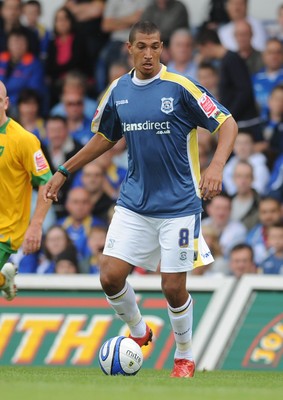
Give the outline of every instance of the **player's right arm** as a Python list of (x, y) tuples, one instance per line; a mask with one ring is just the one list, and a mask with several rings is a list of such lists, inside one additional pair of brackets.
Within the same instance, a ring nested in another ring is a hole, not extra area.
[[(114, 146), (116, 142), (112, 142), (106, 139), (103, 135), (98, 133), (94, 135), (88, 143), (76, 154), (64, 163), (63, 166), (71, 173), (72, 173), (80, 169), (85, 165), (92, 161), (108, 150)], [(51, 200), (58, 201), (57, 195), (59, 190), (65, 182), (66, 178), (62, 173), (56, 172), (46, 185), (44, 189), (43, 196), (45, 201)]]

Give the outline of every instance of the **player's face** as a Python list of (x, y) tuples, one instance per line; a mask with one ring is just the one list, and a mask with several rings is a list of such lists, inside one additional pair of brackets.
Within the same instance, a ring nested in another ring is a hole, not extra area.
[(160, 35), (158, 31), (149, 35), (139, 32), (137, 32), (133, 43), (128, 43), (128, 49), (133, 58), (134, 66), (136, 70), (137, 78), (142, 79), (149, 79), (157, 75), (160, 70), (160, 58), (163, 46), (163, 44), (160, 39)]

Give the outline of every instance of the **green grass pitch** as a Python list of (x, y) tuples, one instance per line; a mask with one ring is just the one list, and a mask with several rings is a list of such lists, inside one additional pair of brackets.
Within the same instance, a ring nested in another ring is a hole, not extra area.
[(35, 367), (1, 367), (0, 368), (0, 393), (1, 399), (14, 400), (118, 400), (180, 400), (184, 399), (213, 400), (279, 400), (283, 400), (283, 372), (224, 371), (202, 372), (197, 372), (193, 379), (177, 379), (169, 378), (169, 370), (161, 370), (142, 369), (135, 377), (106, 376), (97, 368)]

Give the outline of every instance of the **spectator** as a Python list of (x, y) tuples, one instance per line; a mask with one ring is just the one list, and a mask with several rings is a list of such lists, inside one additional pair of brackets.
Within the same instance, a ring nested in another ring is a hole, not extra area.
[(226, 192), (230, 195), (235, 195), (237, 190), (235, 184), (233, 177), (236, 164), (240, 161), (248, 161), (252, 165), (253, 169), (253, 173), (254, 179), (252, 184), (252, 188), (256, 190), (259, 195), (263, 195), (266, 194), (267, 185), (269, 180), (270, 173), (267, 164), (267, 160), (265, 156), (260, 153), (254, 152), (254, 142), (252, 137), (249, 133), (245, 132), (239, 132), (235, 142), (233, 151), (234, 155), (228, 161), (224, 168), (223, 175), (223, 184)]
[(59, 100), (60, 86), (67, 72), (77, 69), (82, 72), (85, 72), (88, 58), (84, 50), (84, 44), (82, 36), (76, 29), (75, 19), (70, 11), (66, 8), (62, 7), (55, 13), (53, 31), (54, 37), (49, 44), (46, 62), (46, 73), (49, 81), (50, 99), (51, 107)]
[(232, 199), (232, 204), (231, 219), (234, 221), (238, 221), (244, 224), (248, 230), (252, 229), (258, 222), (258, 209), (260, 197), (256, 191), (252, 188), (253, 178), (253, 169), (252, 165), (248, 161), (240, 160), (236, 165), (234, 169), (234, 181), (236, 189), (236, 193)]
[(86, 272), (84, 270), (88, 255), (87, 241), (90, 231), (93, 226), (105, 226), (105, 223), (100, 219), (91, 215), (91, 211), (92, 207), (90, 195), (86, 189), (77, 187), (72, 189), (68, 192), (66, 204), (66, 209), (69, 215), (59, 221), (60, 225), (66, 230), (77, 250), (80, 267), (80, 272)]
[(277, 24), (275, 21), (271, 21), (271, 23), (269, 24), (267, 24), (267, 29), (268, 35), (270, 38), (274, 38), (275, 37), (281, 41), (282, 43), (283, 41), (283, 4), (280, 4), (277, 10)]
[(50, 33), (48, 29), (40, 22), (40, 18), (42, 11), (41, 3), (37, 0), (27, 0), (23, 5), (23, 13), (22, 13), (24, 25), (28, 27), (31, 31), (35, 33), (38, 39), (39, 43), (39, 57), (43, 62), (46, 58), (50, 39)]
[(279, 132), (281, 130), (277, 130), (279, 124), (283, 122), (283, 80), (282, 83), (277, 85), (272, 89), (270, 94), (268, 98), (268, 110), (265, 122), (265, 125), (263, 133), (264, 138), (267, 143), (267, 148), (272, 147), (272, 150), (276, 153), (283, 151), (280, 151), (283, 147), (280, 146), (275, 135), (275, 132)]
[(260, 265), (263, 273), (266, 274), (276, 274), (283, 275), (283, 225), (282, 221), (272, 225), (268, 227), (267, 232), (267, 245), (269, 249), (268, 255), (266, 259), (262, 261)]
[(272, 134), (269, 140), (269, 148), (271, 155), (276, 157), (283, 153), (283, 82), (279, 85), (275, 86), (271, 93), (268, 104), (269, 104), (269, 116), (268, 127), (273, 128)]
[(57, 274), (64, 275), (75, 274), (79, 273), (79, 268), (76, 249), (72, 246), (72, 247), (67, 248), (56, 257), (55, 264), (54, 272)]
[(247, 20), (251, 26), (253, 31), (252, 44), (254, 48), (259, 51), (263, 51), (265, 47), (266, 39), (266, 33), (262, 22), (253, 17), (248, 14), (248, 0), (227, 0), (226, 4), (226, 8), (230, 21), (222, 26), (218, 29), (218, 33), (222, 44), (226, 48), (232, 51), (238, 51), (237, 43), (234, 35), (234, 31), (235, 23), (240, 20)]
[(208, 18), (204, 23), (201, 28), (215, 29), (230, 21), (229, 16), (228, 16), (225, 4), (226, 4), (226, 0), (210, 0), (209, 3), (209, 11)]
[(88, 265), (89, 263), (89, 273), (94, 274), (99, 274), (100, 270), (100, 266), (101, 258), (103, 250), (105, 243), (107, 230), (106, 227), (98, 226), (94, 226), (91, 230), (88, 236), (88, 248), (90, 253), (89, 258)]
[(180, 28), (173, 32), (170, 38), (169, 47), (169, 51), (170, 57), (169, 61), (167, 65), (167, 70), (190, 78), (197, 79), (197, 65), (194, 59), (194, 43), (193, 38), (189, 30), (184, 28)]
[(39, 54), (40, 47), (38, 38), (36, 34), (30, 29), (22, 25), (20, 20), (22, 11), (21, 4), (22, 4), (21, 0), (3, 0), (3, 3), (1, 11), (0, 24), (0, 52), (7, 51), (7, 40), (9, 33), (13, 30), (17, 29), (21, 29), (25, 34), (27, 38), (28, 44), (27, 50), (33, 54), (37, 57)]
[(82, 94), (75, 92), (69, 92), (62, 95), (62, 100), (66, 114), (67, 125), (69, 134), (74, 140), (82, 145), (85, 145), (93, 135), (91, 131), (91, 124), (92, 120), (88, 118), (84, 115), (84, 100)]
[(281, 203), (283, 204), (283, 154), (281, 154), (276, 160), (272, 169), (271, 174), (270, 180), (268, 186), (268, 190), (269, 196), (276, 199)]
[(219, 237), (217, 231), (213, 227), (209, 225), (202, 226), (202, 233), (204, 238), (212, 253), (214, 260), (211, 264), (202, 266), (198, 268), (192, 269), (192, 275), (206, 275), (210, 276), (227, 275), (228, 273), (228, 266), (227, 261), (223, 256), (219, 242)]
[(160, 28), (161, 34), (161, 39), (164, 45), (162, 57), (161, 61), (167, 64), (169, 60), (169, 53), (168, 49), (171, 35), (175, 31), (180, 28), (184, 28), (189, 29), (189, 16), (188, 11), (186, 7), (181, 1), (175, 0), (153, 0), (153, 4), (148, 5), (144, 11), (141, 18), (143, 21), (147, 20), (152, 22)]
[(252, 132), (258, 132), (261, 127), (261, 123), (256, 106), (250, 75), (245, 61), (236, 53), (228, 50), (221, 45), (218, 35), (215, 31), (206, 29), (199, 32), (197, 39), (198, 47), (200, 52), (200, 56), (203, 60), (213, 61), (217, 61), (219, 68), (219, 100), (224, 106), (228, 108), (238, 124), (239, 128), (248, 128)]
[[(44, 140), (45, 147), (44, 151), (52, 172), (54, 173), (61, 164), (68, 158), (78, 152), (82, 147), (79, 143), (75, 141), (70, 137), (68, 133), (67, 122), (65, 118), (58, 116), (51, 116), (47, 118), (46, 125), (46, 140)], [(54, 203), (54, 207), (56, 212), (57, 218), (61, 218), (66, 215), (66, 211), (64, 206), (66, 199), (67, 193), (72, 184), (73, 180), (75, 176), (73, 176), (66, 184), (64, 188), (60, 192), (58, 202)]]
[(247, 231), (245, 226), (241, 222), (233, 221), (231, 219), (231, 198), (224, 193), (221, 194), (213, 198), (209, 203), (206, 208), (209, 217), (203, 219), (202, 224), (203, 228), (208, 225), (212, 227), (219, 236), (219, 243), (223, 254), (226, 259), (228, 258), (231, 248), (235, 245), (239, 243), (244, 242), (246, 235)]
[(62, 89), (60, 95), (62, 100), (54, 106), (51, 110), (50, 114), (54, 116), (55, 115), (59, 115), (66, 118), (66, 111), (64, 105), (62, 101), (63, 96), (70, 93), (73, 95), (74, 93), (79, 96), (83, 96), (84, 106), (84, 111), (83, 109), (84, 114), (87, 118), (92, 119), (95, 111), (97, 107), (97, 102), (91, 98), (87, 94), (87, 80), (85, 75), (78, 71), (71, 71), (66, 73), (65, 77), (62, 83)]
[(88, 164), (84, 166), (80, 175), (78, 174), (74, 182), (74, 187), (80, 186), (86, 189), (90, 195), (92, 207), (92, 215), (103, 220), (108, 224), (108, 212), (111, 207), (114, 203), (114, 200), (106, 194), (103, 187), (104, 183), (105, 174), (103, 168), (96, 161)]
[(42, 140), (46, 137), (45, 132), (44, 119), (40, 116), (41, 104), (41, 99), (36, 90), (30, 89), (23, 89), (20, 93), (18, 98), (17, 105), (17, 118), (20, 124), (27, 130), (35, 135), (38, 139)]
[(116, 166), (113, 161), (113, 158), (116, 153), (114, 147), (104, 153), (96, 159), (96, 163), (102, 167), (105, 174), (104, 184), (103, 185), (104, 191), (108, 196), (114, 200), (117, 200), (119, 193), (121, 185), (126, 175), (127, 171), (125, 168)]
[(30, 88), (35, 90), (43, 97), (45, 93), (44, 74), (43, 68), (39, 60), (35, 56), (28, 52), (28, 42), (25, 31), (20, 28), (11, 31), (8, 36), (7, 47), (7, 51), (0, 53), (0, 79), (5, 85), (9, 94), (10, 104), (10, 112), (12, 115), (16, 115), (16, 108), (19, 94), (23, 88)]
[(37, 270), (37, 273), (44, 274), (55, 273), (55, 263), (58, 256), (60, 254), (65, 250), (71, 248), (75, 249), (75, 248), (69, 236), (65, 230), (60, 226), (55, 225), (50, 228), (47, 232), (43, 241), (43, 252), (39, 256), (39, 262)]
[(249, 231), (245, 241), (253, 247), (254, 253), (255, 261), (257, 265), (260, 265), (262, 261), (266, 258), (268, 254), (267, 233), (268, 227), (272, 225), (281, 221), (281, 205), (279, 201), (273, 198), (269, 197), (264, 197), (260, 199), (259, 208), (259, 223), (253, 228)]
[(207, 89), (217, 100), (219, 97), (219, 75), (218, 70), (212, 63), (203, 61), (198, 65), (197, 74), (197, 79), (202, 86), (207, 88)]
[(107, 0), (106, 2), (101, 25), (103, 31), (111, 35), (110, 37), (100, 54), (97, 67), (96, 82), (99, 92), (103, 91), (107, 84), (107, 78), (110, 65), (121, 58), (123, 48), (128, 39), (130, 29), (132, 25), (139, 21), (143, 11), (150, 2), (150, 0), (120, 0), (118, 3), (117, 0)]
[[(75, 17), (77, 29), (83, 38), (85, 51), (87, 55), (88, 62), (86, 66), (86, 74), (89, 80), (92, 81), (91, 79), (96, 66), (98, 56), (105, 45), (107, 44), (109, 37), (108, 33), (103, 32), (101, 24), (104, 10), (107, 0), (65, 0), (65, 6)], [(94, 91), (97, 96), (98, 91), (95, 87)]]
[[(111, 64), (109, 67), (108, 72), (108, 77), (106, 86), (106, 89), (104, 84), (100, 86), (98, 83), (98, 87), (100, 91), (101, 90), (100, 94), (98, 95), (97, 100), (100, 102), (105, 93), (108, 88), (109, 85), (115, 80), (123, 75), (128, 72), (131, 68), (128, 63), (124, 60), (123, 59), (119, 59)], [(104, 86), (105, 90), (103, 90), (102, 89)]]
[(283, 45), (277, 38), (272, 38), (267, 41), (266, 47), (263, 53), (264, 68), (253, 76), (253, 85), (256, 101), (260, 109), (262, 118), (265, 119), (268, 111), (268, 99), (270, 95), (273, 88), (279, 84), (283, 82)]
[(247, 20), (240, 20), (235, 22), (234, 27), (234, 33), (237, 44), (238, 49), (238, 53), (245, 61), (248, 67), (250, 75), (252, 75), (256, 73), (263, 68), (264, 64), (263, 65), (262, 53), (259, 51), (253, 48), (252, 41), (253, 33), (252, 28), (250, 24)]
[(256, 265), (254, 261), (254, 253), (252, 247), (244, 243), (241, 243), (232, 248), (229, 259), (229, 265), (230, 273), (238, 279), (240, 279), (243, 275), (248, 274), (257, 274), (257, 269)]

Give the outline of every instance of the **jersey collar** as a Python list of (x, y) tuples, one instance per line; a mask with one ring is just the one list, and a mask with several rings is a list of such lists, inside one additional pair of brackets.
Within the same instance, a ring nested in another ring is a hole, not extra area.
[(1, 126), (0, 127), (0, 134), (6, 134), (6, 128), (9, 122), (10, 122), (10, 118), (8, 118), (6, 122)]

